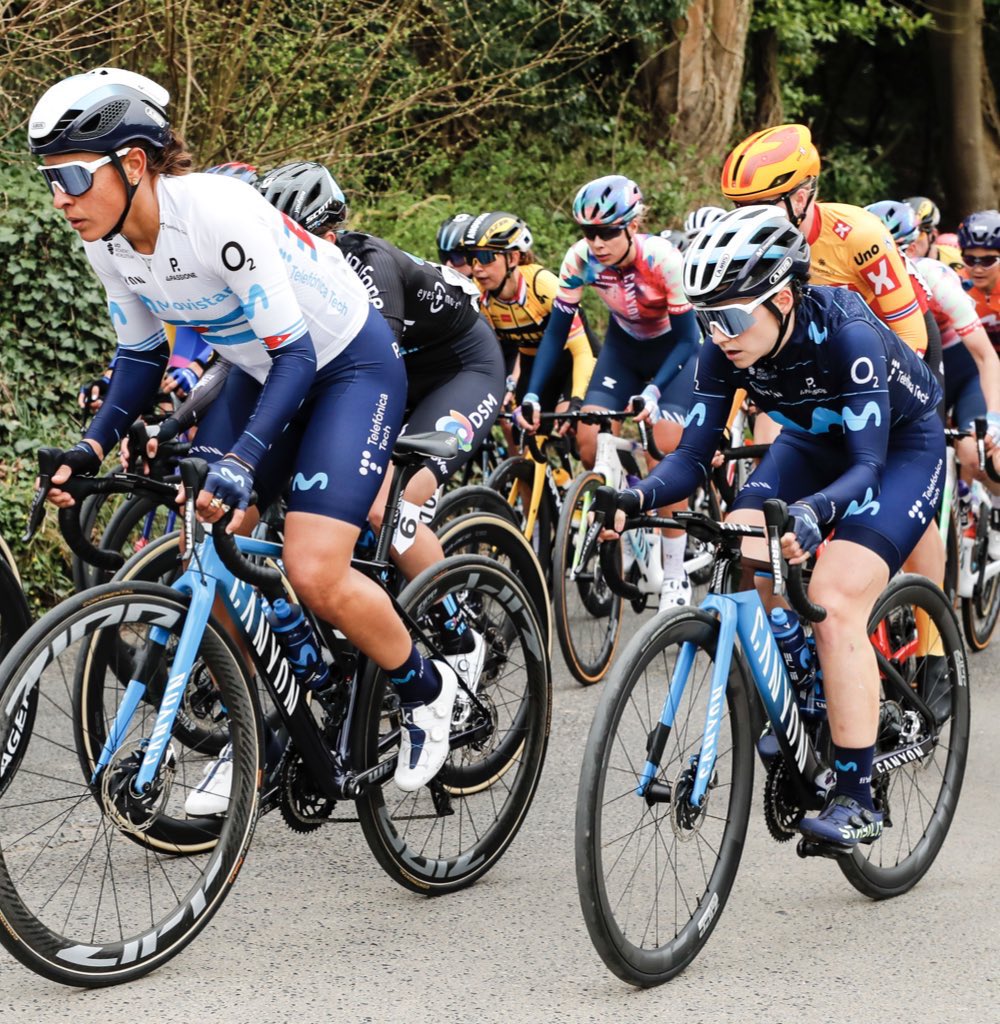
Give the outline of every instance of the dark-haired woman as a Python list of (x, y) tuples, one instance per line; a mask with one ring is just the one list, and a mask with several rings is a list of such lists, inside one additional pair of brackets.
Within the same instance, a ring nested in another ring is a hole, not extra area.
[[(349, 566), (354, 545), (385, 470), (403, 412), (407, 379), (390, 331), (336, 247), (305, 232), (244, 183), (226, 175), (189, 174), (191, 160), (168, 124), (166, 91), (143, 75), (106, 68), (62, 80), (43, 95), (29, 120), (29, 144), (53, 193), (53, 202), (83, 241), (87, 256), (105, 288), (121, 352), (106, 399), (83, 440), (67, 453), (49, 496), (59, 506), (73, 501), (58, 485), (74, 473), (92, 473), (155, 391), (168, 357), (163, 325), (192, 326), (235, 367), (202, 421), (196, 445), (211, 467), (196, 506), (204, 521), (215, 522), (231, 507), (238, 529), (252, 490), (271, 497), (292, 477), (285, 534), (284, 562), (297, 593), (316, 613), (337, 626), (396, 681), (406, 714), (396, 783), (408, 791), (426, 784), (445, 760), (457, 679), (451, 666), (422, 658), (382, 589)], [(203, 804), (190, 813), (212, 813), (214, 792), (206, 785)], [(224, 810), (229, 781), (220, 778), (218, 798)]]

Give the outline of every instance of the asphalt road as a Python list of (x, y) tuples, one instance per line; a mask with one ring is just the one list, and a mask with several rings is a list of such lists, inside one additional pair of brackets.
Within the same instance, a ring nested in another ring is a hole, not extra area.
[(736, 885), (715, 932), (699, 957), (680, 978), (655, 990), (637, 991), (610, 975), (592, 948), (578, 905), (573, 859), (573, 820), (581, 754), (601, 687), (582, 689), (573, 682), (556, 656), (553, 730), (546, 764), (533, 807), (518, 837), (500, 864), (473, 889), (431, 901), (397, 887), (374, 862), (357, 825), (340, 824), (301, 838), (287, 830), (277, 813), (262, 820), (239, 881), (225, 905), (193, 945), (157, 972), (125, 988), (91, 991), (72, 990), (37, 978), (0, 950), (0, 1006), (8, 1020), (112, 1024), (145, 1020), (236, 1022), (504, 1022), (664, 1021), (705, 1022), (873, 1021), (990, 1022), (1000, 1020), (1000, 811), (995, 793), (1000, 739), (1000, 642), (971, 660), (973, 723), (971, 752), (957, 816), (939, 859), (914, 891), (895, 900), (874, 904), (855, 892), (831, 862), (796, 858), (793, 842), (779, 847), (769, 839), (757, 805)]

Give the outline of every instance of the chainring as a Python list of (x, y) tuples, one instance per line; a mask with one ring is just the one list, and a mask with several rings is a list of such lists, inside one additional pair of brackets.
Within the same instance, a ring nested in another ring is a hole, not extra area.
[(284, 822), (292, 830), (301, 834), (312, 832), (327, 822), (337, 802), (316, 791), (302, 759), (297, 753), (290, 752), (283, 767), (278, 804)]
[(763, 797), (765, 821), (770, 835), (777, 842), (782, 843), (787, 841), (797, 834), (797, 828), (804, 815), (804, 809), (799, 806), (792, 791), (787, 767), (783, 759), (779, 757), (773, 760), (767, 770)]

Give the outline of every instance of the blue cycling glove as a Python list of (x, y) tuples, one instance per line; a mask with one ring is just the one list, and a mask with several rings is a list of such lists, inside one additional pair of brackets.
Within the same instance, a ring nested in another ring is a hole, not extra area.
[(200, 379), (196, 372), (189, 366), (185, 367), (176, 367), (169, 369), (167, 375), (176, 385), (181, 397), (184, 397), (191, 392)]
[(253, 488), (253, 472), (251, 468), (233, 456), (229, 455), (210, 465), (204, 488), (231, 508), (247, 509)]
[(796, 539), (802, 548), (809, 554), (814, 554), (824, 539), (816, 513), (806, 502), (796, 502), (788, 507), (789, 514), (793, 517), (794, 523), (793, 531)]

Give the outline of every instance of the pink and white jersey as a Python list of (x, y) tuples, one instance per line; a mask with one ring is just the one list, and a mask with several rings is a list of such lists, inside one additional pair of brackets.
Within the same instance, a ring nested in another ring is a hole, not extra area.
[(636, 258), (629, 266), (622, 268), (604, 266), (593, 256), (585, 239), (581, 239), (567, 251), (561, 267), (558, 300), (563, 306), (576, 307), (580, 304), (584, 286), (591, 285), (595, 287), (617, 323), (626, 333), (637, 339), (648, 339), (661, 336), (671, 330), (670, 316), (685, 313), (692, 308), (685, 295), (682, 284), (682, 254), (669, 241), (657, 235), (638, 234), (632, 239)]
[(974, 301), (963, 288), (961, 279), (953, 269), (940, 261), (926, 256), (915, 259), (917, 268), (930, 293), (930, 309), (940, 329), (943, 349), (957, 344), (980, 324)]
[(156, 191), (160, 215), (160, 231), (152, 255), (136, 253), (122, 234), (110, 241), (85, 242), (85, 252), (106, 289), (112, 323), (122, 349), (153, 349), (164, 341), (163, 324), (192, 328), (231, 362), (263, 383), (273, 363), (269, 352), (310, 333), (320, 368), (342, 352), (363, 327), (370, 308), (366, 289), (335, 245), (310, 234), (272, 207), (263, 196), (236, 179), (223, 175), (194, 174), (157, 178)]

